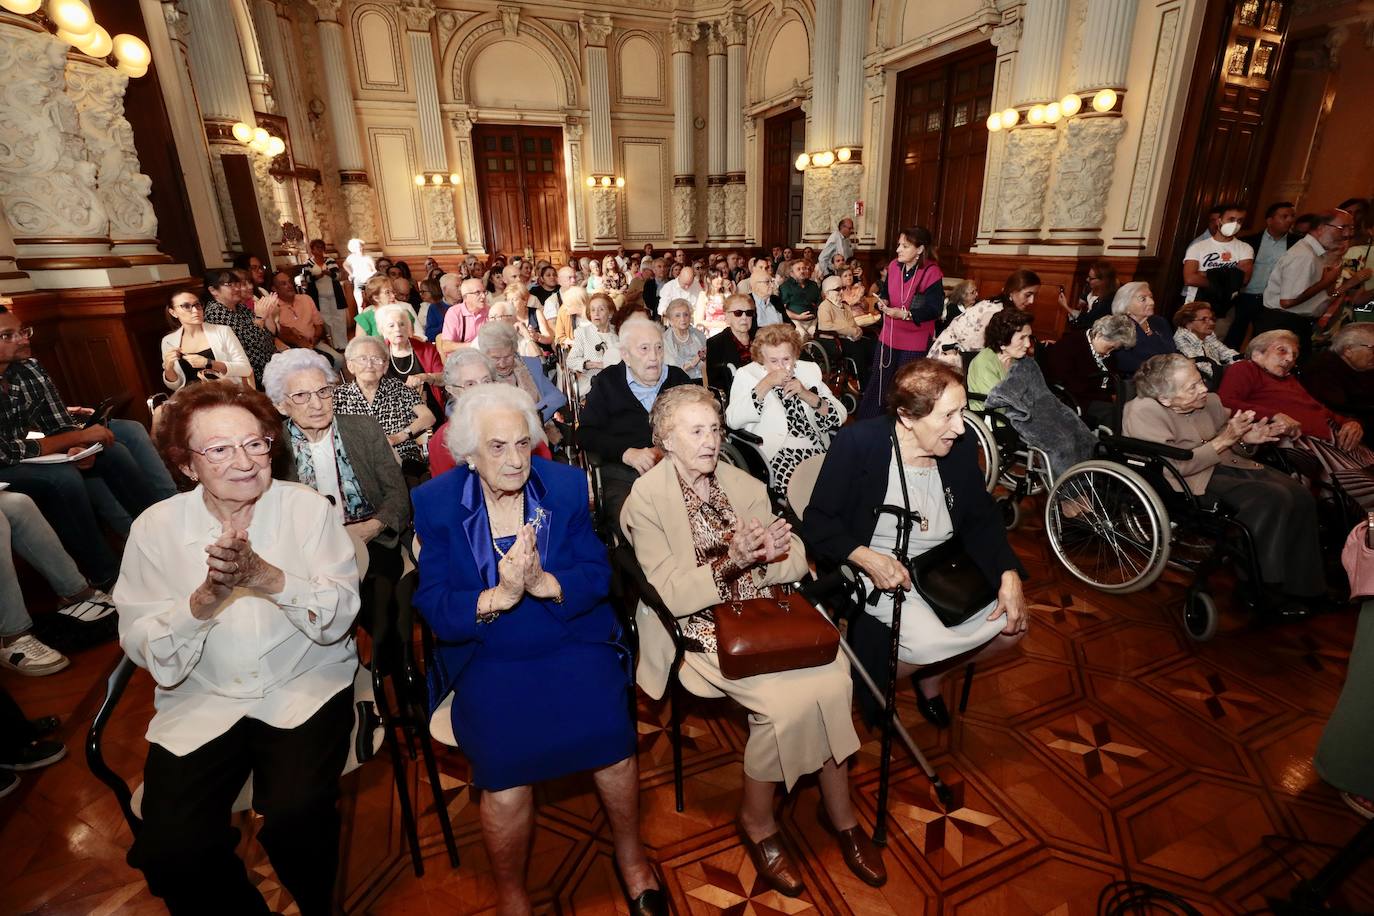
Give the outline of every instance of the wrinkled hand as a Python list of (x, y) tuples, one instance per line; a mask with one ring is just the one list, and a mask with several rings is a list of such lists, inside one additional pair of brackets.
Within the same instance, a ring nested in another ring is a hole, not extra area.
[(1277, 425), (1279, 429), (1279, 435), (1283, 437), (1295, 437), (1301, 435), (1301, 424), (1293, 418), (1287, 414), (1279, 413), (1270, 417), (1270, 422)]
[(867, 547), (859, 547), (848, 558), (861, 568), (873, 582), (876, 588), (883, 591), (898, 589), (909, 590), (912, 585), (909, 571), (894, 557), (880, 553)]
[(274, 318), (279, 314), (280, 306), (280, 301), (278, 295), (274, 292), (254, 301), (254, 310), (256, 315), (261, 318)]
[(1234, 443), (1242, 440), (1255, 424), (1255, 413), (1251, 410), (1236, 410), (1228, 420), (1223, 436)]
[(1337, 431), (1335, 437), (1337, 445), (1343, 449), (1350, 450), (1360, 442), (1363, 436), (1363, 427), (1358, 421), (1351, 420), (1342, 425)]
[(525, 582), (526, 568), (528, 560), (526, 544), (519, 535), (498, 564), (498, 572), (499, 578), (492, 604), (494, 610), (507, 610), (517, 604), (526, 589)]
[(807, 390), (795, 376), (791, 376), (782, 385), (782, 394), (784, 398), (796, 396), (801, 396)]
[(370, 542), (385, 530), (386, 524), (375, 518), (358, 522), (350, 523), (345, 526), (347, 532), (360, 539), (364, 544)]
[(653, 469), (661, 457), (661, 453), (655, 448), (628, 448), (622, 455), (622, 461), (642, 475)]
[(997, 605), (987, 619), (992, 620), (1005, 616), (1006, 622), (1002, 631), (1003, 635), (1014, 635), (1026, 632), (1028, 622), (1027, 605), (1019, 576), (1013, 571), (1003, 572), (1001, 585), (998, 592)]
[(422, 389), (426, 383), (426, 375), (422, 374), (408, 376), (403, 383), (409, 388), (415, 390)]
[(1255, 423), (1248, 432), (1244, 434), (1241, 441), (1249, 445), (1258, 445), (1270, 443), (1276, 441), (1280, 438), (1280, 427), (1272, 419)]
[(387, 436), (387, 441), (394, 447), (408, 441), (409, 436), (407, 430), (402, 430), (398, 432)]
[(789, 552), (792, 527), (785, 519), (777, 518), (765, 530), (763, 562), (771, 563), (785, 557)]
[(764, 559), (769, 538), (768, 532), (756, 518), (739, 521), (729, 541), (729, 559), (734, 566), (741, 569), (748, 569)]

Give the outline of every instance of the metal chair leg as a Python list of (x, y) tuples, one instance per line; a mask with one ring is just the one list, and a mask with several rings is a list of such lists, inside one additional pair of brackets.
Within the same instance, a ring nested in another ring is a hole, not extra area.
[(403, 830), (409, 843), (413, 869), (417, 878), (424, 875), (424, 867), (419, 845), (418, 831), (406, 782), (406, 770), (398, 744), (396, 731), (399, 727), (390, 707), (381, 678), (374, 669), (373, 677), (375, 700), (385, 731), (385, 741), (391, 758), (394, 781), (396, 786)]
[(427, 731), (418, 736), (418, 742), (432, 791), (437, 816), (452, 869), (459, 868), (460, 862), (454, 832), (440, 782), (440, 778), (430, 736)]
[(676, 809), (679, 813), (684, 811), (684, 782), (682, 752), (680, 698), (680, 688), (678, 680), (674, 676), (669, 691), (671, 741), (672, 747), (675, 801)]
[(971, 662), (965, 666), (965, 676), (961, 691), (960, 699), (958, 709), (961, 714), (965, 713), (969, 700), (976, 664), (977, 663)]

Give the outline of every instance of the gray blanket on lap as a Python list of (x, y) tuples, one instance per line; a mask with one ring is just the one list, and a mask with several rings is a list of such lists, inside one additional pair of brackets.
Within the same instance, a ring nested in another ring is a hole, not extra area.
[(1006, 377), (990, 391), (986, 402), (987, 408), (998, 408), (1026, 443), (1045, 452), (1049, 459), (1055, 479), (1071, 466), (1091, 457), (1097, 440), (1076, 414), (1053, 394), (1033, 356), (1015, 360)]

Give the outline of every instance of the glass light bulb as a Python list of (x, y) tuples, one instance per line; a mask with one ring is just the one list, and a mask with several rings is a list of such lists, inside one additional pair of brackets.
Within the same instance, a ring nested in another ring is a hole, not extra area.
[(460, 182), (460, 176), (456, 173), (451, 173), (448, 177), (449, 183), (452, 185), (458, 185)]
[(803, 172), (810, 164), (810, 156), (806, 153), (801, 153), (796, 159), (794, 164), (796, 169)]
[(1020, 113), (1014, 108), (1007, 108), (1001, 113), (1003, 127), (1012, 128), (1020, 121)]
[(1001, 114), (998, 112), (994, 112), (987, 117), (986, 125), (989, 132), (997, 132), (1001, 130), (1002, 126)]
[(841, 148), (836, 152), (837, 160), (843, 163), (849, 162), (852, 157), (852, 150), (847, 147)]
[(114, 36), (112, 40), (114, 54), (121, 63), (126, 63), (135, 68), (141, 67), (145, 68), (151, 63), (151, 53), (146, 44), (136, 36), (125, 33), (121, 33)]
[(1117, 100), (1117, 93), (1111, 89), (1101, 89), (1094, 97), (1092, 101), (1092, 105), (1095, 110), (1099, 112), (1106, 112), (1110, 111), (1115, 107)]
[(266, 143), (270, 137), (269, 131), (261, 127), (257, 127), (253, 129), (253, 141), (259, 143), (259, 144)]
[(443, 176), (438, 174), (434, 174), (431, 179), (433, 185), (437, 186), (443, 183)]
[(90, 56), (96, 58), (103, 58), (110, 54), (113, 47), (112, 39), (107, 30), (97, 25), (93, 32), (88, 38), (84, 51)]
[(9, 12), (21, 15), (28, 15), (38, 10), (43, 0), (0, 0), (0, 6)]
[(286, 146), (285, 141), (280, 137), (274, 136), (268, 141), (266, 154), (274, 158), (283, 154), (286, 150)]
[(1045, 106), (1045, 122), (1052, 124), (1057, 123), (1062, 117), (1061, 103), (1053, 102)]
[(600, 180), (600, 185), (603, 187), (610, 187), (612, 182), (610, 176), (602, 176)]
[(593, 176), (588, 176), (585, 181), (587, 187), (592, 188), (596, 186), (596, 178)]
[(241, 121), (235, 123), (232, 127), (232, 133), (235, 139), (242, 143), (246, 143), (253, 139), (253, 128), (247, 124)]
[(414, 183), (418, 186), (424, 186), (426, 183), (425, 176), (421, 174), (416, 174), (414, 177)]
[(80, 0), (48, 0), (47, 15), (60, 30), (83, 36), (93, 31), (96, 25), (94, 16), (90, 8)]
[(1027, 119), (1030, 124), (1038, 125), (1043, 123), (1045, 119), (1045, 110), (1043, 105), (1037, 105), (1031, 107), (1027, 114)]
[(74, 33), (64, 29), (58, 29), (55, 34), (56, 38), (73, 47), (84, 52), (84, 46), (88, 36)]
[(625, 184), (625, 180), (623, 176), (618, 176), (615, 180), (615, 186), (618, 188), (624, 188)]
[(1070, 93), (1063, 98), (1060, 102), (1061, 110), (1064, 117), (1072, 117), (1080, 111), (1082, 106), (1082, 100), (1079, 95)]
[(117, 66), (116, 69), (130, 78), (135, 79), (143, 77), (147, 73), (148, 69), (147, 65), (141, 66), (136, 66), (120, 61)]

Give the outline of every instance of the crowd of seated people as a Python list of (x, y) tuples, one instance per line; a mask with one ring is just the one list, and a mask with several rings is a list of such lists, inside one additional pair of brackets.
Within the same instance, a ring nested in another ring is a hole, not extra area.
[[(738, 830), (762, 880), (784, 895), (801, 893), (804, 874), (771, 811), (775, 790), (814, 772), (822, 785), (822, 815), (852, 871), (877, 886), (887, 872), (850, 805), (847, 765), (857, 747), (848, 661), (743, 680), (721, 675), (711, 606), (756, 597), (805, 576), (808, 563), (854, 565), (878, 599), (863, 615), (860, 660), (878, 672), (897, 590), (907, 595), (898, 655), (929, 721), (948, 726), (940, 678), (956, 664), (1012, 648), (1027, 630), (1021, 570), (986, 491), (961, 418), (970, 391), (987, 395), (1031, 364), (1039, 276), (1019, 268), (994, 299), (980, 300), (976, 283), (946, 281), (929, 231), (917, 226), (900, 232), (892, 260), (865, 266), (839, 243), (829, 264), (781, 246), (770, 255), (616, 252), (555, 264), (519, 256), (411, 266), (356, 250), (337, 262), (316, 239), (305, 263), (276, 271), (256, 257), (208, 275), (202, 291), (172, 296), (159, 369), (170, 397), (155, 416), (155, 438), (134, 422), (85, 427), (28, 351), (29, 330), (0, 310), (0, 360), (8, 406), (0, 501), (12, 546), (39, 569), (69, 616), (99, 620), (118, 606), (122, 647), (159, 682), (144, 809), (152, 817), (129, 857), (175, 913), (208, 887), (253, 911), (231, 843), (216, 825), (249, 771), (261, 772), (264, 847), (304, 912), (334, 893), (337, 784), (347, 743), (357, 626), (371, 633), (388, 620), (413, 517), (420, 547), (416, 606), (439, 638), (452, 728), (482, 790), (481, 823), (503, 907), (522, 909), (535, 784), (573, 771), (591, 771), (607, 813), (620, 877), (635, 914), (668, 911), (640, 838), (630, 690), (662, 695), (675, 645), (656, 617), (640, 609), (638, 670), (626, 668), (628, 641), (612, 604), (604, 538), (627, 545), (687, 639), (680, 679), (690, 692), (731, 697), (750, 712)], [(1090, 426), (1123, 422), (1126, 434), (1194, 450), (1178, 467), (1189, 490), (1228, 505), (1254, 534), (1266, 579), (1246, 586), (1286, 596), (1279, 612), (1297, 617), (1326, 596), (1311, 491), (1248, 458), (1251, 447), (1318, 437), (1360, 459), (1374, 405), (1365, 376), (1374, 368), (1374, 325), (1357, 320), (1369, 275), (1361, 266), (1276, 301), (1308, 303), (1320, 292), (1333, 343), (1295, 377), (1303, 340), (1285, 328), (1256, 336), (1242, 358), (1218, 337), (1215, 318), (1253, 282), (1203, 267), (1184, 269), (1196, 298), (1166, 319), (1146, 282), (1119, 282), (1110, 262), (1091, 263), (1077, 307), (1058, 296), (1069, 327), (1043, 354), (1044, 382), (1060, 385)], [(959, 627), (946, 627), (914, 596), (908, 570), (894, 559), (901, 521), (871, 510), (903, 503), (921, 524), (904, 545), (916, 554), (955, 539), (971, 552), (994, 595)], [(13, 573), (0, 561), (0, 665), (31, 675), (60, 671), (68, 660), (36, 639)], [(770, 505), (803, 460), (824, 456), (815, 498), (794, 533)], [(811, 340), (856, 364), (864, 396), (857, 424), (804, 347)], [(757, 435), (767, 482), (720, 462), (729, 428)], [(1295, 251), (1345, 252), (1351, 213), (1336, 210)], [(1274, 257), (1272, 239), (1254, 260), (1288, 294), (1305, 265)], [(251, 699), (228, 687), (247, 658), (263, 659)], [(23, 464), (23, 459), (96, 445), (103, 450), (67, 464)], [(583, 456), (600, 477), (598, 517), (589, 512)], [(1226, 249), (1235, 234), (1228, 219), (1197, 250)], [(1118, 405), (1115, 378), (1135, 376), (1137, 397)], [(566, 683), (554, 704), (536, 684)], [(264, 759), (300, 761), (289, 775)]]

